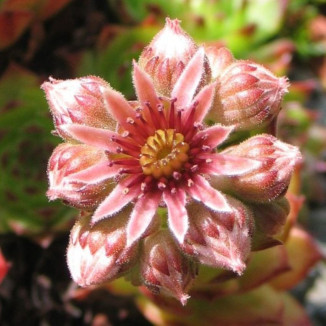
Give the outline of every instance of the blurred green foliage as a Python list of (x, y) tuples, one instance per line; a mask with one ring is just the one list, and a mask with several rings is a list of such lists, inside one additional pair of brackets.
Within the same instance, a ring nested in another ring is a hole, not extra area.
[(18, 233), (29, 234), (41, 233), (50, 229), (53, 231), (76, 213), (59, 203), (49, 203), (45, 195), (47, 188), (46, 166), (49, 155), (59, 139), (51, 135), (53, 125), (43, 93), (39, 89), (39, 81), (37, 77), (12, 65), (0, 81), (0, 137), (1, 141), (0, 152), (0, 231), (5, 232), (11, 230)]

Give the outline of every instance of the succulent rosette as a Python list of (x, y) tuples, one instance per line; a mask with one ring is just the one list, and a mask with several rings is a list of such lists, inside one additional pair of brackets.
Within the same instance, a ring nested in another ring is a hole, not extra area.
[[(84, 211), (72, 231), (68, 252), (68, 264), (74, 281), (84, 286), (111, 280), (134, 269), (138, 272), (135, 283), (143, 284), (154, 293), (167, 293), (185, 303), (200, 264), (232, 271), (240, 275), (244, 272), (255, 238), (255, 247), (260, 249), (276, 244), (271, 239), (279, 232), (286, 219), (286, 204), (279, 204), (289, 184), (293, 168), (302, 159), (299, 150), (269, 134), (259, 134), (240, 143), (233, 143), (231, 134), (243, 129), (258, 130), (269, 123), (278, 113), (282, 97), (287, 87), (286, 78), (276, 78), (266, 69), (254, 63), (235, 60), (227, 50), (213, 51), (198, 46), (180, 27), (178, 21), (167, 19), (166, 25), (145, 49), (138, 62), (134, 61), (132, 75), (137, 101), (130, 101), (100, 78), (92, 76), (64, 81), (51, 79), (42, 84), (54, 118), (57, 133), (66, 142), (56, 149), (50, 159), (48, 167), (49, 183), (48, 197), (53, 200), (58, 198)], [(271, 220), (268, 212), (272, 206), (275, 212)]]

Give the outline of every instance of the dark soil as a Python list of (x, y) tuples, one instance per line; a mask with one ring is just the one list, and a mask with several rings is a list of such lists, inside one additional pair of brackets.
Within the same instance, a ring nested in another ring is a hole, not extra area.
[(0, 288), (0, 326), (34, 326), (38, 325), (61, 326), (75, 325), (110, 326), (116, 325), (125, 326), (150, 325), (138, 311), (133, 303), (132, 298), (114, 296), (104, 289), (100, 289), (87, 293), (84, 297), (72, 298), (76, 293), (76, 286), (71, 280), (65, 261), (65, 253), (69, 235), (62, 235), (55, 239), (49, 247), (45, 249), (26, 238), (10, 234), (0, 237), (0, 245), (4, 255), (11, 264), (10, 270)]

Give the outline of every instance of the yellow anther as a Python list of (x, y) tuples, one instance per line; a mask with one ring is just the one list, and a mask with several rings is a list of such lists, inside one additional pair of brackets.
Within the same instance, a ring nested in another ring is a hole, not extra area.
[(189, 145), (184, 141), (184, 137), (181, 133), (177, 133), (174, 129), (160, 130), (162, 129), (156, 131), (154, 135), (149, 137), (148, 138), (145, 144), (141, 149), (141, 156), (139, 161), (142, 167), (144, 174), (151, 175), (155, 178), (158, 179), (162, 177), (170, 177), (173, 173), (182, 169), (184, 163), (188, 161), (189, 157), (188, 156)]

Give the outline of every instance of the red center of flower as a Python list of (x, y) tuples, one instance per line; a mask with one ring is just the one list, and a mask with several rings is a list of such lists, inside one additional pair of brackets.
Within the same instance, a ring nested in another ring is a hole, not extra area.
[(169, 177), (176, 171), (180, 171), (182, 168), (184, 163), (188, 161), (188, 156), (189, 144), (184, 141), (184, 137), (181, 133), (177, 133), (174, 129), (165, 129), (167, 130), (158, 129), (153, 136), (148, 137), (144, 146), (142, 146), (141, 151), (140, 163), (144, 174), (153, 176), (154, 178), (158, 179), (163, 176)]

